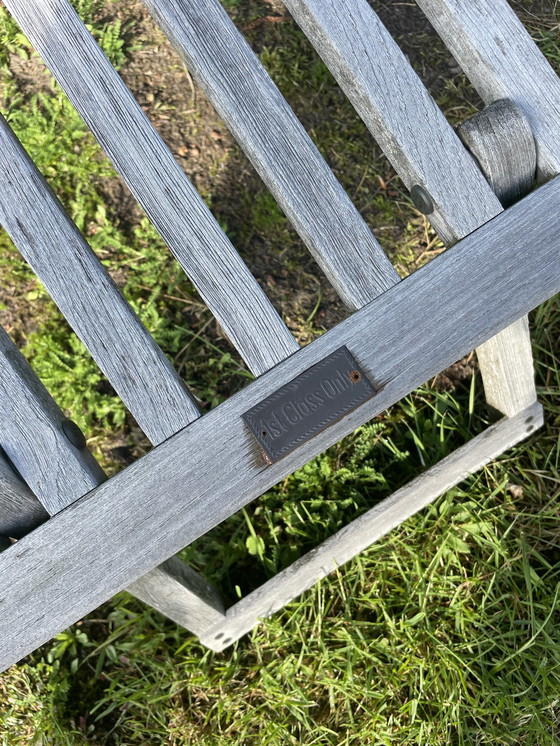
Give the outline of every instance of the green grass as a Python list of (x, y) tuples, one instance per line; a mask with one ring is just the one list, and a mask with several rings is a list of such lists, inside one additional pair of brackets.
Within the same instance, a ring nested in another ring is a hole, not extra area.
[[(553, 746), (560, 741), (560, 510), (560, 303), (557, 297), (537, 309), (531, 316), (539, 397), (545, 408), (545, 428), (435, 502), (220, 655), (208, 652), (192, 637), (123, 592), (0, 677), (0, 743), (4, 745), (248, 744), (501, 745)], [(478, 373), (450, 391), (433, 381), (328, 451), (185, 550), (183, 556), (218, 585), (233, 602), (488, 425)], [(48, 79), (39, 92), (28, 89), (14, 71), (11, 54), (33, 61), (31, 49), (0, 6), (0, 62), (2, 110), (140, 316), (207, 409), (247, 383), (248, 374), (145, 219), (120, 211), (107, 196), (115, 175), (61, 92)], [(265, 63), (356, 203), (404, 273), (417, 267), (439, 246), (323, 66), (290, 22), (262, 23), (249, 32)], [(0, 234), (0, 315), (9, 313), (11, 332), (63, 408), (85, 428), (92, 448), (111, 472), (136, 456), (148, 450), (147, 442), (4, 234)], [(208, 200), (235, 243), (250, 261), (260, 260), (260, 279), (273, 294), (299, 338), (306, 341), (324, 332), (333, 299), (281, 212), (261, 189), (234, 147), (222, 155), (228, 172), (209, 190)], [(143, 41), (136, 28), (109, 21), (111, 4), (80, 0), (79, 10), (117, 66), (124, 66)], [(458, 121), (472, 113), (476, 98), (460, 75), (434, 81), (434, 93), (451, 118)], [(446, 54), (422, 33), (403, 40), (419, 72), (446, 67)], [(560, 58), (552, 16), (539, 15), (540, 5), (529, 4), (531, 30), (554, 65)], [(262, 0), (224, 3), (242, 27), (274, 11)], [(201, 127), (201, 112), (193, 112), (194, 125)]]

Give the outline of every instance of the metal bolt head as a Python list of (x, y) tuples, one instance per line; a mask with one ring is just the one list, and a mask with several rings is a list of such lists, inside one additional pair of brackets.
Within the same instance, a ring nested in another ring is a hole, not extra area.
[(62, 431), (71, 444), (75, 446), (78, 450), (82, 450), (86, 448), (86, 440), (84, 434), (76, 423), (68, 419), (62, 422)]
[(434, 204), (429, 194), (424, 187), (418, 185), (414, 185), (410, 192), (414, 206), (423, 214), (428, 215), (434, 211)]

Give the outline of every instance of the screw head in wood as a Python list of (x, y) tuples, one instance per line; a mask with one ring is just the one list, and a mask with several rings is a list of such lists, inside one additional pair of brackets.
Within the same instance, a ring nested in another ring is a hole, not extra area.
[(78, 450), (82, 450), (86, 448), (86, 439), (83, 433), (77, 424), (71, 420), (67, 419), (62, 422), (62, 429), (66, 437), (72, 445), (74, 445)]
[(434, 211), (434, 204), (429, 194), (424, 187), (418, 185), (414, 185), (410, 192), (414, 206), (423, 214), (428, 215)]

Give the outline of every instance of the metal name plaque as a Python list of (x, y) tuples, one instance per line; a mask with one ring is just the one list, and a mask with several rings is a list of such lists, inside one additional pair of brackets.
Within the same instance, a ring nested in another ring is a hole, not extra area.
[(375, 395), (376, 391), (346, 347), (341, 347), (285, 385), (241, 416), (264, 451), (267, 461), (274, 463), (306, 441)]

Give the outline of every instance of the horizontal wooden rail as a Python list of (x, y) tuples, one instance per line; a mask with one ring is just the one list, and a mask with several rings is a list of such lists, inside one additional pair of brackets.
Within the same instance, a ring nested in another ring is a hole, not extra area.
[[(200, 536), (364, 422), (390, 406), (432, 376), (560, 290), (560, 178), (545, 185), (291, 357), (116, 476), (77, 501), (0, 555), (0, 670), (5, 669), (84, 614)], [(267, 465), (240, 415), (342, 345), (346, 345), (378, 390), (377, 395), (276, 463)], [(439, 288), (440, 303), (433, 303), (433, 287)]]
[(332, 573), (401, 523), (433, 501), (439, 496), (542, 426), (543, 422), (542, 406), (536, 402), (530, 407), (511, 418), (505, 418), (493, 425), (352, 522), (227, 610), (226, 617), (200, 636), (200, 641), (212, 650), (221, 651), (249, 631), (261, 619), (269, 616), (287, 604), (328, 574)]

